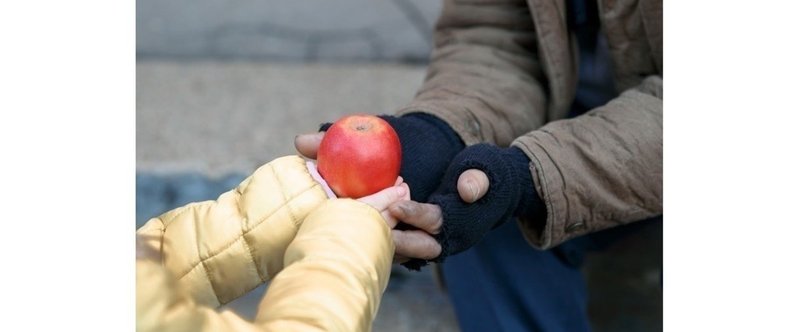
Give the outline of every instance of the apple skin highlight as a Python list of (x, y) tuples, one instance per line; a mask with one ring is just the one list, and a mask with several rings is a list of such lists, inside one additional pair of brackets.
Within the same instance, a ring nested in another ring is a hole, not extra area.
[(337, 196), (357, 199), (377, 192), (393, 185), (399, 175), (402, 157), (402, 151), (400, 141), (396, 133), (389, 123), (377, 116), (357, 114), (343, 117), (335, 122), (327, 131), (320, 144), (317, 157), (318, 167), (319, 172)]

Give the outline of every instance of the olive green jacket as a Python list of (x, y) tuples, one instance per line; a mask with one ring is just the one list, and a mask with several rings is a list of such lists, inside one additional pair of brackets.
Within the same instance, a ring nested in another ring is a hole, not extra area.
[(662, 4), (660, 0), (599, 0), (599, 12), (602, 32), (608, 43), (618, 96), (607, 104), (575, 118), (566, 119), (577, 88), (577, 42), (567, 27), (565, 2), (557, 0), (446, 0), (435, 33), (435, 46), (425, 81), (413, 101), (397, 113), (425, 112), (438, 116), (454, 128), (467, 145), (485, 142), (521, 148), (532, 160), (530, 167), (537, 191), (546, 203), (548, 214), (546, 221), (520, 220), (519, 224), (529, 242), (537, 248), (550, 248), (574, 237), (662, 214)]

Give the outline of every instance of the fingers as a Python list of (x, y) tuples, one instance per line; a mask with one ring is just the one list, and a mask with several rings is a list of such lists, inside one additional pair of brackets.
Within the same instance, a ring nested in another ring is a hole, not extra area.
[(392, 234), (396, 249), (394, 260), (397, 263), (407, 262), (410, 258), (431, 259), (438, 257), (441, 253), (441, 246), (431, 234), (438, 234), (441, 229), (442, 222), (441, 209), (436, 205), (416, 202), (409, 200), (401, 200), (390, 205), (388, 211), (396, 220), (400, 220), (417, 228), (413, 230), (393, 230)]
[(402, 262), (410, 258), (417, 258), (429, 260), (438, 257), (441, 253), (441, 246), (431, 235), (421, 230), (411, 230), (407, 231), (393, 230), (392, 235), (396, 248), (395, 253), (395, 257), (398, 262)]
[(441, 210), (438, 205), (422, 203), (409, 200), (403, 200), (389, 205), (389, 213), (395, 218), (401, 220), (405, 223), (432, 234), (437, 234), (441, 231), (442, 219)]
[(387, 188), (376, 193), (359, 199), (358, 200), (371, 206), (380, 212), (382, 217), (385, 219), (390, 228), (394, 228), (397, 223), (397, 219), (395, 218), (389, 213), (388, 208), (391, 204), (409, 197), (409, 190), (407, 184), (403, 183), (400, 185)]
[(457, 184), (457, 189), (462, 200), (468, 203), (472, 203), (483, 197), (489, 189), (490, 182), (486, 174), (480, 170), (474, 169), (470, 169), (463, 172), (459, 177)]
[(402, 185), (398, 186), (393, 186), (382, 190), (374, 194), (357, 199), (371, 206), (380, 211), (386, 210), (391, 204), (400, 200), (408, 194), (408, 187)]
[(317, 159), (317, 152), (322, 139), (326, 132), (317, 132), (319, 133), (308, 134), (304, 134), (296, 136), (294, 141), (296, 149), (300, 154), (308, 158), (313, 159)]

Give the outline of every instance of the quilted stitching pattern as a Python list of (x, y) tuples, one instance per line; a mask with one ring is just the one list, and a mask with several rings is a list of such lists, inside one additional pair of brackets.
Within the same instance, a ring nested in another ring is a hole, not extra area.
[[(286, 203), (260, 223), (253, 223), (251, 228), (230, 245), (206, 259), (202, 259), (179, 281), (187, 287), (176, 287), (174, 276), (161, 266), (158, 257), (137, 258), (137, 328), (148, 331), (285, 331), (290, 330), (369, 331), (378, 309), (381, 296), (387, 286), (394, 249), (390, 230), (375, 209), (363, 203), (347, 199), (327, 200), (315, 205), (299, 227), (290, 244), (284, 248), (276, 248), (284, 252), (279, 257), (287, 266), (273, 281), (259, 308), (255, 321), (250, 323), (230, 312), (218, 312), (209, 307), (229, 301), (259, 282), (261, 278), (255, 267), (262, 257), (242, 255), (243, 251), (261, 249), (266, 242), (257, 236), (252, 248), (245, 237), (260, 233), (272, 234), (272, 229), (259, 231), (265, 225), (294, 226), (290, 211), (300, 214), (305, 213), (302, 201), (307, 200), (313, 190), (301, 190), (288, 197)], [(159, 218), (153, 219), (137, 232), (137, 241), (144, 236), (160, 238), (164, 229), (183, 224), (202, 225), (204, 221), (197, 223), (186, 221), (193, 216), (208, 216), (215, 203), (221, 205), (222, 199), (215, 202), (205, 202), (180, 211), (175, 211), (164, 215), (164, 224)], [(187, 242), (202, 243), (205, 239), (184, 233)], [(269, 224), (274, 217), (283, 221)]]
[[(283, 268), (283, 257), (285, 249), (297, 233), (298, 225), (312, 209), (327, 200), (324, 190), (311, 177), (302, 158), (295, 156), (288, 156), (276, 159), (261, 167), (235, 189), (220, 196), (218, 200), (192, 204), (164, 214), (163, 258), (164, 264), (195, 297), (197, 302), (215, 306), (229, 302), (273, 277)], [(230, 275), (225, 271), (238, 271)]]

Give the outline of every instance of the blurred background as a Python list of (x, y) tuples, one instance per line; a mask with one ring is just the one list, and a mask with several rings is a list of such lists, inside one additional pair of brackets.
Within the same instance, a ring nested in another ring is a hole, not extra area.
[[(230, 0), (136, 0), (137, 71), (136, 76), (136, 228), (156, 215), (190, 202), (211, 199), (232, 188), (263, 163), (283, 155), (294, 154), (293, 140), (296, 134), (316, 131), (320, 124), (353, 112), (390, 114), (410, 101), (422, 81), (431, 47), (431, 32), (442, 2), (429, 0), (346, 1)], [(590, 294), (590, 314), (595, 331), (661, 331), (661, 233), (624, 240), (605, 253), (590, 255), (585, 268)], [(458, 325), (446, 294), (438, 288), (431, 269), (415, 272), (395, 267), (374, 326), (375, 331), (458, 331)], [(261, 287), (226, 306), (246, 318), (252, 318), (266, 287)]]

